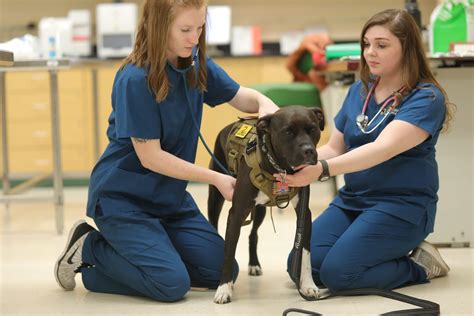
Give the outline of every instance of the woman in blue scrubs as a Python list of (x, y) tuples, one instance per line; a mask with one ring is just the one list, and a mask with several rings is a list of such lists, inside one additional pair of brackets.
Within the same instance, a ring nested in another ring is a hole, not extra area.
[[(217, 288), (224, 254), (224, 241), (201, 213), (192, 197), (186, 190), (188, 181), (207, 183), (216, 186), (226, 199), (231, 201), (235, 183), (234, 178), (194, 164), (199, 133), (193, 121), (200, 125), (204, 103), (213, 106), (227, 102), (240, 111), (262, 115), (273, 113), (279, 108), (269, 99), (254, 90), (240, 86), (205, 54), (205, 31), (206, 5), (205, 0), (150, 0), (145, 2), (134, 49), (115, 76), (112, 94), (112, 111), (107, 132), (110, 143), (92, 171), (87, 209), (87, 215), (95, 220), (98, 230), (94, 229), (84, 221), (80, 221), (72, 228), (66, 247), (56, 263), (55, 275), (59, 285), (67, 291), (75, 288), (75, 273), (81, 272), (84, 285), (89, 291), (149, 297), (159, 301), (175, 301), (181, 299), (191, 287)], [(235, 262), (234, 279), (239, 272)]]
[(438, 172), (435, 157), (435, 146), (443, 126), (447, 128), (453, 112), (453, 105), (449, 103), (446, 94), (431, 72), (423, 50), (420, 33), (414, 20), (405, 10), (387, 10), (373, 16), (365, 25), (361, 34), (361, 79), (351, 86), (341, 109), (334, 119), (335, 127), (327, 144), (317, 150), (321, 163), (303, 169), (293, 176), (287, 175), (288, 184), (294, 186), (304, 186), (316, 180), (325, 180), (330, 176), (345, 174), (345, 184), (325, 211), (312, 223), (311, 260), (315, 282), (332, 290), (363, 288), (392, 289), (446, 275), (450, 269), (434, 246), (424, 241), (428, 234), (433, 231), (436, 211), (438, 184)]

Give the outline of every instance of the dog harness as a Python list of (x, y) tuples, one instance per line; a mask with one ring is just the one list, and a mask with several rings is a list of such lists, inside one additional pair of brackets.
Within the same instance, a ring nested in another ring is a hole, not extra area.
[(275, 180), (272, 174), (266, 171), (261, 168), (262, 152), (267, 151), (267, 156), (271, 164), (280, 172), (282, 169), (277, 166), (272, 156), (273, 151), (268, 143), (258, 144), (258, 138), (256, 130), (256, 123), (258, 119), (254, 117), (248, 118), (241, 118), (233, 126), (227, 140), (225, 151), (227, 153), (226, 158), (227, 165), (230, 172), (233, 176), (237, 175), (239, 165), (243, 158), (246, 164), (251, 170), (249, 177), (253, 185), (265, 194), (270, 200), (263, 206), (276, 206), (280, 208), (286, 208), (291, 200), (298, 192), (298, 187), (289, 187), (286, 183)]

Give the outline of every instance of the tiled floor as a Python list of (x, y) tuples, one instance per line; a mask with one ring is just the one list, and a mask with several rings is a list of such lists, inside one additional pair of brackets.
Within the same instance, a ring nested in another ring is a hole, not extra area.
[[(285, 309), (292, 307), (310, 310), (329, 315), (375, 315), (396, 309), (409, 308), (413, 306), (378, 297), (341, 297), (318, 302), (306, 302), (299, 295), (285, 272), (287, 254), (292, 245), (295, 227), (295, 216), (293, 211), (272, 210), (277, 233), (274, 233), (270, 216), (266, 218), (260, 230), (259, 252), (263, 271), (262, 277), (247, 276), (247, 237), (250, 227), (243, 227), (236, 255), (242, 270), (234, 290), (233, 302), (225, 305), (213, 304), (214, 291), (190, 291), (183, 300), (176, 303), (162, 303), (142, 298), (92, 293), (85, 290), (79, 278), (76, 290), (72, 292), (65, 292), (58, 287), (53, 276), (54, 263), (64, 245), (68, 230), (77, 219), (84, 218), (87, 191), (83, 188), (67, 188), (65, 195), (65, 235), (56, 235), (53, 208), (50, 202), (10, 204), (10, 221), (0, 219), (0, 256), (1, 262), (0, 287), (0, 315), (57, 315), (61, 314), (82, 315), (235, 315), (281, 315)], [(419, 285), (400, 289), (399, 292), (440, 303), (442, 315), (474, 315), (473, 300), (474, 248), (442, 248), (441, 253), (452, 269), (448, 277), (433, 280), (430, 284)], [(312, 189), (313, 219), (330, 200), (328, 187), (319, 184)], [(207, 187), (193, 184), (190, 188), (201, 208), (205, 210)], [(225, 211), (220, 221), (223, 232)], [(33, 193), (46, 194), (43, 188)], [(1, 217), (4, 209), (0, 204)]]

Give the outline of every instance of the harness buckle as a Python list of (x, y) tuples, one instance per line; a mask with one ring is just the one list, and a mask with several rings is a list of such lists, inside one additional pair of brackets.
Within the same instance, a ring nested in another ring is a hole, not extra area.
[(246, 150), (246, 154), (250, 154), (252, 152), (256, 150), (257, 146), (257, 140), (255, 139), (253, 140), (248, 142), (247, 145)]

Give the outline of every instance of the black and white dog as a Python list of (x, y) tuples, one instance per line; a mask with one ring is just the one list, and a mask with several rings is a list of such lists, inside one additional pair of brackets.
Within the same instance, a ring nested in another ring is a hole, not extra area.
[[(320, 132), (324, 127), (324, 114), (319, 108), (309, 108), (301, 106), (290, 106), (282, 108), (273, 114), (262, 117), (256, 122), (256, 150), (260, 151), (258, 164), (260, 168), (270, 174), (279, 173), (284, 177), (285, 173), (292, 174), (301, 167), (317, 163), (316, 145), (320, 138)], [(237, 180), (227, 223), (225, 238), (225, 250), (223, 268), (219, 285), (214, 298), (215, 303), (223, 304), (231, 301), (233, 286), (232, 269), (237, 244), (240, 234), (241, 225), (252, 211), (253, 225), (249, 238), (249, 275), (258, 275), (262, 273), (256, 250), (258, 238), (257, 231), (265, 216), (265, 206), (270, 200), (269, 196), (257, 188), (252, 182), (250, 176), (252, 169), (242, 157), (238, 163)], [(309, 247), (310, 239), (310, 230), (306, 229), (301, 239), (303, 254), (301, 264), (301, 275), (298, 287), (301, 294), (307, 297), (319, 297), (319, 290), (312, 279)], [(217, 229), (219, 216), (223, 205), (224, 199), (216, 187), (210, 185), (209, 189), (208, 208), (208, 217), (211, 224)], [(217, 159), (228, 168), (228, 138), (236, 122), (224, 128), (219, 134), (215, 144), (214, 153)], [(291, 199), (292, 205), (297, 209), (300, 200), (299, 193)], [(311, 227), (311, 216), (305, 216), (305, 227)], [(215, 163), (211, 162), (211, 169), (220, 171)], [(309, 211), (308, 205), (301, 205)]]

